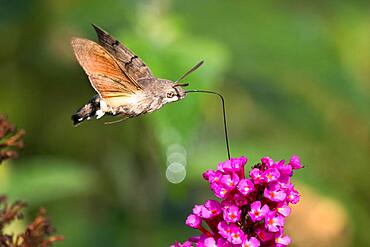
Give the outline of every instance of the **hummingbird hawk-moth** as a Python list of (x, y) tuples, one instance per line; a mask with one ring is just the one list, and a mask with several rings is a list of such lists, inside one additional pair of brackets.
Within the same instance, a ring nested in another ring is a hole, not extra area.
[(139, 57), (133, 53), (125, 46), (112, 36), (97, 26), (93, 25), (98, 37), (99, 43), (83, 38), (72, 38), (71, 42), (74, 52), (79, 63), (86, 73), (92, 86), (98, 94), (93, 97), (90, 101), (79, 109), (72, 117), (75, 126), (85, 120), (88, 120), (94, 117), (98, 119), (106, 114), (115, 116), (120, 115), (125, 119), (134, 117), (160, 109), (165, 104), (183, 99), (186, 95), (185, 89), (181, 88), (189, 84), (180, 84), (179, 82), (192, 72), (202, 65), (203, 61), (196, 65), (175, 82), (169, 80), (156, 78), (151, 71)]

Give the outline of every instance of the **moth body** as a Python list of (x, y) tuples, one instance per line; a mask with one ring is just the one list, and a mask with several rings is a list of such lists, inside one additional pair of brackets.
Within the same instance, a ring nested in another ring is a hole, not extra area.
[[(169, 80), (159, 79), (154, 76), (150, 70), (139, 57), (135, 55), (126, 47), (109, 34), (98, 27), (94, 26), (96, 32), (99, 40), (99, 45), (93, 41), (81, 38), (73, 38), (71, 42), (75, 54), (78, 61), (86, 73), (92, 86), (98, 94), (92, 98), (89, 102), (80, 108), (72, 117), (73, 123), (76, 125), (84, 121), (93, 118), (99, 119), (106, 114), (115, 116), (119, 115), (125, 118), (130, 118), (155, 111), (159, 109), (166, 104), (180, 100), (185, 97), (185, 90), (181, 87), (188, 84), (179, 84)], [(201, 62), (183, 76), (180, 80), (200, 66), (204, 62)]]
[[(171, 85), (165, 95), (158, 95), (153, 91), (148, 90), (145, 95), (135, 95), (126, 100), (124, 105), (114, 106), (107, 104), (105, 100), (98, 95), (94, 96), (90, 101), (79, 109), (72, 117), (75, 126), (77, 125), (85, 120), (89, 120), (92, 118), (100, 119), (102, 117), (106, 114), (115, 116), (118, 115), (128, 118), (135, 117), (146, 113), (150, 113), (154, 111), (159, 109), (168, 103), (177, 101), (185, 97), (185, 91), (180, 88), (175, 90)], [(173, 82), (167, 81), (171, 84)]]

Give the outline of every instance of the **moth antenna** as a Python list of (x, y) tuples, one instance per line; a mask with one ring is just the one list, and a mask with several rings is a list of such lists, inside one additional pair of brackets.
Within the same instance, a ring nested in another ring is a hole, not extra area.
[[(227, 123), (226, 114), (224, 97), (219, 93), (211, 91), (205, 90), (187, 90), (189, 91), (185, 91), (185, 93), (201, 93), (212, 94), (218, 96), (221, 100), (222, 104), (223, 118), (224, 130), (226, 146), (228, 159), (230, 159), (230, 151), (229, 144), (227, 127)], [(196, 65), (194, 68), (197, 67)], [(198, 67), (201, 65), (197, 64), (199, 65)]]
[(113, 121), (108, 122), (104, 122), (104, 124), (108, 125), (118, 123), (123, 121), (127, 119), (129, 117), (123, 117), (123, 118)]
[(173, 88), (180, 86), (183, 87), (189, 86), (189, 83), (177, 83), (173, 85)]
[(197, 64), (194, 66), (182, 76), (174, 82), (177, 83), (179, 82), (188, 76), (190, 74), (199, 68), (204, 62), (203, 60), (201, 61)]

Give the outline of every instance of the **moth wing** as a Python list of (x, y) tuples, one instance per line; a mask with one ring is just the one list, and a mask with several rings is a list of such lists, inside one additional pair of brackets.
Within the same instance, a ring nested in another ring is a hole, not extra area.
[(89, 77), (89, 79), (93, 87), (99, 94), (103, 98), (109, 101), (109, 98), (126, 97), (131, 97), (131, 95), (137, 93), (143, 89), (134, 79), (129, 77), (121, 68), (118, 63), (103, 47), (92, 41), (80, 38), (73, 38), (71, 42), (73, 48), (77, 59), (84, 70)]
[(97, 74), (93, 74), (88, 77), (93, 86), (99, 94), (109, 106), (116, 107), (123, 106), (127, 106), (138, 103), (140, 98), (144, 95), (142, 90), (138, 90), (133, 92), (129, 92), (120, 82), (111, 77), (103, 75)]
[(95, 25), (93, 25), (98, 37), (100, 45), (104, 47), (107, 51), (117, 59), (122, 70), (123, 70), (129, 75), (137, 81), (141, 79), (150, 78), (155, 78), (149, 67), (136, 55), (125, 46), (107, 32), (100, 28)]

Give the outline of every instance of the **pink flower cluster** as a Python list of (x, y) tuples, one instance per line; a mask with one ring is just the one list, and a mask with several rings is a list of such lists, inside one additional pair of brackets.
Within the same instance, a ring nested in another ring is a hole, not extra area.
[(250, 172), (248, 178), (245, 178), (244, 167), (248, 159), (243, 156), (239, 158), (233, 158), (217, 165), (217, 170), (208, 170), (202, 176), (209, 182), (210, 186), (216, 197), (220, 198), (222, 202), (215, 200), (208, 200), (202, 205), (195, 205), (190, 215), (186, 218), (186, 223), (189, 227), (198, 229), (203, 233), (199, 236), (190, 237), (185, 243), (177, 242), (170, 247), (229, 247), (233, 246), (244, 247), (281, 247), (289, 245), (291, 240), (284, 232), (285, 219), (290, 213), (291, 209), (288, 204), (297, 204), (301, 197), (290, 180), (294, 171), (303, 167), (298, 156), (292, 156), (287, 165), (284, 160), (275, 163), (270, 157), (263, 157), (260, 163), (254, 166)]

